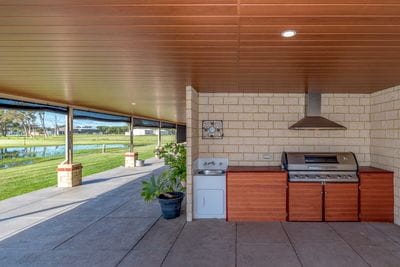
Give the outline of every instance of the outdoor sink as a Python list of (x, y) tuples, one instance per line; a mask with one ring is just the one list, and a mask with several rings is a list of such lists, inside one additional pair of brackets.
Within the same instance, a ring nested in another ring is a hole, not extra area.
[(212, 176), (221, 175), (225, 174), (225, 171), (223, 170), (216, 170), (207, 169), (203, 170), (200, 170), (199, 169), (198, 174), (204, 175), (208, 175)]

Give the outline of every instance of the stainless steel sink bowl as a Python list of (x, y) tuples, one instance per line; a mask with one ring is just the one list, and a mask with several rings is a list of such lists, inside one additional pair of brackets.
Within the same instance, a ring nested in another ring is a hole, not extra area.
[(199, 169), (198, 174), (203, 175), (213, 176), (224, 175), (225, 173), (225, 171), (223, 170), (212, 170), (206, 169), (204, 170), (200, 170)]

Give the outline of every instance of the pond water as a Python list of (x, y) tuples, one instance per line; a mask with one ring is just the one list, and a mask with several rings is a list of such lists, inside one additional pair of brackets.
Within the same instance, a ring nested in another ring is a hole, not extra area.
[[(32, 161), (22, 159), (27, 158), (45, 158), (57, 156), (61, 156), (65, 154), (65, 148), (64, 144), (59, 146), (44, 146), (22, 147), (0, 148), (0, 169), (3, 169), (23, 165), (31, 164)], [(90, 150), (97, 149), (103, 149), (103, 144), (92, 144), (90, 145), (74, 145), (74, 151)], [(128, 148), (128, 144), (106, 144), (105, 147), (106, 149), (119, 148)], [(3, 159), (7, 163), (2, 163)], [(15, 162), (11, 161), (16, 158)]]

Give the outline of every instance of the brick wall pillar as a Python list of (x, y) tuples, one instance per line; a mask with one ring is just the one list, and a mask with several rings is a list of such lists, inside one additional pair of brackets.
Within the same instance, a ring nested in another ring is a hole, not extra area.
[(135, 162), (138, 158), (138, 152), (129, 152), (125, 153), (125, 167), (130, 168), (134, 168), (136, 166), (136, 162)]
[(58, 165), (57, 171), (58, 177), (58, 187), (73, 187), (81, 184), (82, 182), (82, 166), (79, 162), (74, 164), (62, 164)]
[(199, 103), (199, 99), (197, 91), (191, 86), (186, 86), (186, 121), (187, 151), (186, 163), (187, 167), (186, 196), (186, 221), (192, 221), (193, 217), (193, 183), (192, 178), (194, 174), (193, 172), (194, 166), (193, 167), (194, 162), (198, 159), (199, 151), (199, 114), (198, 109)]

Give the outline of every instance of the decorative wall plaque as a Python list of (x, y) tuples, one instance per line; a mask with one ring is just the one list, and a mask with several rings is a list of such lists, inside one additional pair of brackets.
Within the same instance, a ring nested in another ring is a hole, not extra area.
[(203, 120), (202, 123), (202, 138), (205, 139), (222, 139), (224, 135), (223, 132), (223, 121), (221, 120)]

